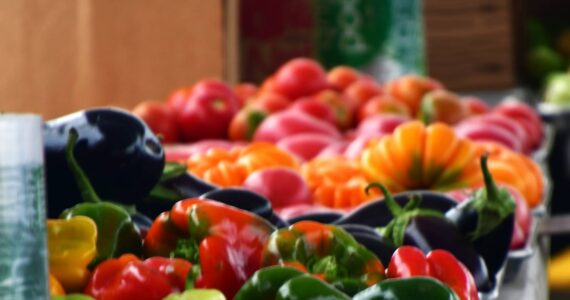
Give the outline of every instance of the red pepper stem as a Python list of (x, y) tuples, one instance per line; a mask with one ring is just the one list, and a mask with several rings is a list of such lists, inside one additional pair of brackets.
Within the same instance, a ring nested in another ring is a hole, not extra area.
[(76, 128), (70, 128), (69, 135), (66, 147), (66, 157), (67, 163), (74, 177), (80, 191), (83, 202), (98, 203), (102, 201), (96, 193), (93, 187), (88, 178), (76, 160), (74, 155), (74, 151), (75, 145), (79, 137)]
[(480, 163), (484, 179), (486, 194), (487, 192), (487, 200), (490, 201), (494, 201), (499, 200), (499, 195), (498, 188), (495, 183), (487, 166), (488, 154), (486, 151), (481, 157)]
[(384, 200), (388, 208), (394, 217), (396, 217), (400, 216), (404, 213), (404, 209), (395, 201), (391, 194), (385, 186), (381, 183), (377, 182), (373, 182), (368, 185), (365, 189), (365, 193), (368, 194), (370, 189), (376, 187), (374, 188), (378, 188), (383, 192), (384, 196)]

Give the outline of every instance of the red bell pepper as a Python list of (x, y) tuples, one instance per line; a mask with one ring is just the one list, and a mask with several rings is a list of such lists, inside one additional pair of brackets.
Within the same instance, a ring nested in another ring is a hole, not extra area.
[(477, 289), (473, 277), (467, 268), (449, 252), (444, 250), (432, 250), (426, 257), (421, 250), (415, 247), (407, 246), (402, 246), (395, 251), (392, 257), (386, 272), (389, 278), (405, 278), (419, 276), (426, 276), (436, 278), (453, 289), (462, 300), (479, 300)]
[(139, 260), (136, 256), (130, 254), (126, 254), (116, 259), (110, 259), (103, 262), (96, 267), (85, 291), (86, 294), (90, 295), (99, 300), (124, 300), (137, 299), (159, 300), (172, 293), (184, 290), (187, 274), (191, 270), (192, 264), (184, 259), (156, 257), (151, 257), (144, 261)]
[(194, 284), (198, 288), (211, 288), (220, 290), (230, 300), (236, 292), (255, 271), (261, 267), (261, 255), (263, 247), (273, 228), (267, 221), (251, 213), (214, 201), (193, 198), (182, 200), (176, 203), (170, 211), (164, 212), (152, 223), (144, 242), (144, 251), (147, 256), (172, 256), (181, 257), (200, 265), (201, 270)]

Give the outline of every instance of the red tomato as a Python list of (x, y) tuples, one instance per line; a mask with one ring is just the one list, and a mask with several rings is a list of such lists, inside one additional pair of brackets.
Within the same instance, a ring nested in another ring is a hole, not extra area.
[(287, 108), (291, 105), (291, 101), (287, 98), (281, 95), (275, 93), (269, 92), (264, 92), (255, 97), (250, 98), (249, 104), (255, 108), (259, 108), (269, 113), (269, 114), (281, 111)]
[(174, 112), (180, 112), (184, 107), (188, 98), (192, 92), (192, 87), (185, 87), (177, 90), (176, 90), (169, 95), (167, 99), (167, 106)]
[(242, 107), (247, 103), (248, 99), (254, 97), (257, 92), (257, 86), (251, 83), (239, 83), (234, 86), (233, 90), (239, 102)]
[(303, 133), (318, 133), (340, 138), (341, 136), (339, 131), (331, 124), (320, 120), (302, 112), (288, 111), (284, 111), (271, 115), (263, 121), (256, 131), (253, 140), (256, 141), (265, 141), (275, 143), (280, 140), (291, 135)]
[(326, 104), (322, 102), (318, 101), (313, 98), (306, 97), (301, 99), (294, 102), (289, 109), (291, 111), (299, 111), (310, 115), (314, 117), (327, 122), (334, 125), (336, 124), (336, 120), (334, 110)]
[(165, 104), (155, 101), (144, 101), (136, 106), (133, 110), (133, 113), (142, 119), (157, 136), (161, 137), (161, 142), (166, 144), (178, 142), (179, 134), (175, 119), (174, 112)]
[(543, 125), (539, 115), (532, 107), (522, 102), (512, 99), (508, 99), (503, 101), (494, 108), (493, 112), (504, 115), (516, 120), (525, 128), (526, 132), (530, 135), (532, 148), (540, 146), (543, 138)]
[(312, 97), (317, 101), (324, 103), (330, 107), (333, 111), (335, 120), (335, 125), (340, 129), (348, 129), (352, 124), (354, 112), (355, 112), (357, 105), (352, 99), (333, 90), (328, 89), (322, 91), (318, 93)]
[(430, 91), (443, 88), (443, 86), (438, 82), (430, 78), (413, 75), (405, 75), (390, 81), (385, 86), (386, 92), (400, 101), (404, 102), (410, 109), (413, 116), (415, 116), (419, 110), (423, 96)]
[(356, 81), (361, 77), (360, 72), (355, 69), (351, 67), (345, 66), (337, 66), (330, 70), (327, 75), (327, 80), (335, 89), (339, 91), (343, 91), (351, 84)]
[(390, 134), (401, 124), (406, 122), (410, 120), (410, 118), (406, 116), (393, 114), (380, 114), (367, 118), (361, 122), (356, 130), (356, 135), (358, 136), (367, 135), (375, 133), (386, 134)]
[(181, 135), (183, 141), (192, 141), (210, 138), (226, 138), (230, 122), (239, 109), (239, 104), (237, 99), (232, 90), (223, 82), (216, 80), (202, 80), (195, 85), (190, 93), (182, 110), (178, 112), (177, 118), (177, 122)]
[(397, 100), (389, 95), (378, 95), (368, 100), (364, 105), (360, 107), (358, 114), (358, 120), (361, 121), (371, 116), (380, 114), (385, 113), (390, 113), (402, 115), (406, 116), (410, 116), (410, 111), (408, 107), (403, 103)]
[(372, 80), (368, 79), (362, 79), (353, 83), (344, 90), (344, 93), (347, 97), (351, 98), (356, 102), (357, 110), (369, 100), (369, 99), (382, 93), (382, 88), (377, 83)]
[(462, 104), (466, 107), (470, 115), (476, 115), (488, 113), (491, 110), (488, 104), (481, 99), (476, 97), (470, 96), (461, 98), (461, 99)]
[(276, 92), (285, 96), (291, 99), (295, 99), (313, 94), (321, 90), (325, 89), (328, 85), (326, 78), (326, 72), (319, 63), (314, 60), (306, 58), (296, 58), (286, 63), (279, 68), (274, 76), (273, 88)]
[(260, 194), (268, 198), (271, 202), (273, 208), (278, 209), (292, 205), (305, 204), (309, 204), (312, 202), (311, 193), (307, 185), (300, 174), (289, 168), (274, 167), (260, 170), (253, 173), (248, 176), (244, 183), (244, 187)]
[(315, 133), (305, 133), (301, 134), (298, 134), (286, 137), (280, 140), (277, 144), (278, 147), (287, 151), (304, 161), (309, 161), (315, 157), (324, 149), (332, 144), (339, 142), (339, 139), (332, 136)]
[(229, 139), (233, 141), (250, 141), (257, 128), (266, 117), (267, 113), (264, 111), (259, 109), (243, 108), (236, 114), (234, 116), (229, 126), (228, 135)]

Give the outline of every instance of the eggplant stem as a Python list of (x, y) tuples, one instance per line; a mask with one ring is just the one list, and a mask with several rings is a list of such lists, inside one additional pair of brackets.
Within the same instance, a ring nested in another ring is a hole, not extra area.
[(384, 200), (388, 208), (394, 217), (396, 217), (400, 216), (404, 213), (404, 209), (397, 203), (388, 190), (382, 183), (376, 182), (372, 182), (365, 188), (365, 192), (368, 196), (370, 188), (379, 188), (382, 192), (384, 195)]
[(75, 158), (74, 151), (75, 145), (79, 137), (76, 129), (72, 127), (69, 131), (69, 135), (66, 147), (66, 157), (67, 163), (74, 177), (80, 191), (82, 198), (84, 202), (96, 203), (103, 202), (96, 193), (92, 185), (87, 176), (79, 165)]
[(488, 154), (486, 151), (481, 157), (481, 158), (480, 162), (484, 180), (486, 193), (487, 193), (487, 199), (493, 201), (498, 199), (499, 195), (498, 188), (495, 183), (493, 178), (487, 166)]

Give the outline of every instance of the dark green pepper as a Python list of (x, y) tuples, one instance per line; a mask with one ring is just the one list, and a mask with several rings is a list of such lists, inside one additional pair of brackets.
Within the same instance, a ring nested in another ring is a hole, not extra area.
[(412, 278), (400, 279), (391, 279), (383, 281), (364, 290), (354, 296), (352, 300), (415, 300), (419, 299), (428, 300), (459, 300), (458, 296), (452, 289), (435, 279), (427, 277), (410, 277)]
[(94, 190), (89, 180), (75, 159), (73, 150), (78, 138), (78, 133), (74, 128), (70, 128), (68, 144), (66, 150), (66, 156), (69, 167), (74, 175), (82, 197), (84, 202), (66, 210), (61, 214), (61, 218), (68, 219), (79, 215), (86, 216), (94, 220), (97, 226), (97, 256), (90, 265), (95, 265), (104, 260), (110, 258), (117, 257), (125, 253), (142, 254), (142, 239), (135, 225), (131, 219), (129, 212), (123, 207), (113, 203), (102, 201)]
[(294, 277), (281, 286), (277, 292), (275, 299), (279, 300), (348, 300), (351, 298), (335, 288), (331, 285), (317, 278), (307, 275)]
[(250, 299), (267, 300), (275, 299), (276, 293), (283, 284), (294, 277), (302, 276), (306, 274), (294, 268), (279, 266), (272, 266), (258, 270), (241, 288), (235, 296), (233, 300), (246, 300)]

